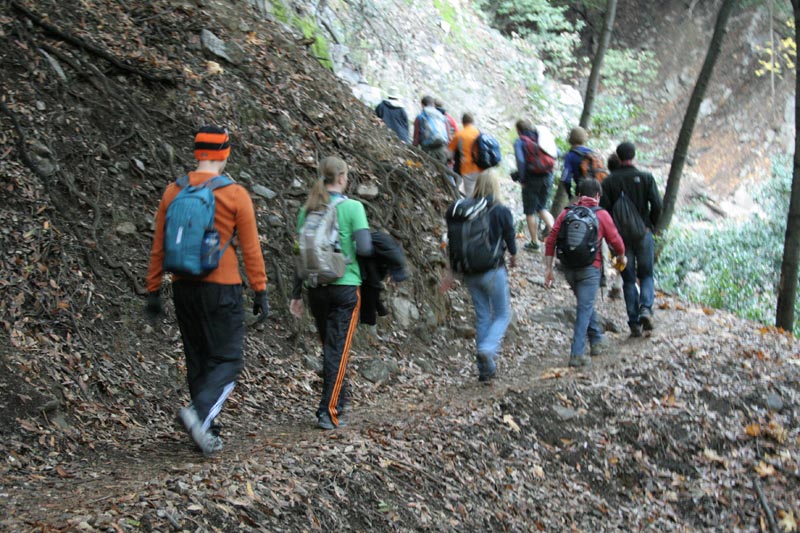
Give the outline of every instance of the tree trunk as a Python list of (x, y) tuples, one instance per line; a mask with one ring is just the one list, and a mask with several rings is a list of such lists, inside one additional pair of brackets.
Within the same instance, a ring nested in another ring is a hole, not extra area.
[(674, 212), (682, 173), (700, 106), (705, 94), (716, 61), (721, 51), (722, 44), (727, 28), (727, 22), (738, 0), (725, 0), (719, 10), (713, 35), (701, 70), (692, 93), (675, 148), (665, 191), (662, 213), (658, 222), (657, 231), (661, 232), (668, 228)]
[(617, 0), (607, 0), (606, 10), (604, 24), (597, 50), (595, 54), (589, 79), (587, 83), (583, 109), (580, 121), (580, 126), (586, 129), (589, 129), (595, 96), (599, 82), (604, 57), (610, 41), (614, 23), (617, 4)]
[[(794, 330), (794, 312), (798, 279), (798, 263), (800, 259), (800, 218), (800, 144), (798, 134), (800, 130), (800, 76), (800, 67), (796, 66), (795, 119), (795, 150), (793, 162), (793, 175), (786, 229), (776, 312), (776, 326), (790, 332)], [(795, 22), (795, 41), (800, 40), (800, 0), (792, 0)]]

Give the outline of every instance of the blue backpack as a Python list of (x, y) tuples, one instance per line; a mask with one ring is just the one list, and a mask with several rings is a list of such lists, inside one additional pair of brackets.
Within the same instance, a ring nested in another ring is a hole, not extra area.
[(484, 170), (497, 165), (501, 162), (502, 158), (499, 144), (496, 138), (488, 134), (480, 133), (473, 144), (472, 151), (473, 160), (480, 169)]
[(419, 115), (419, 119), (421, 127), (420, 143), (424, 148), (433, 149), (439, 148), (448, 144), (448, 126), (447, 121), (443, 114), (437, 111), (433, 111), (430, 113), (424, 109)]
[(177, 274), (196, 276), (205, 275), (218, 267), (220, 258), (232, 240), (230, 240), (220, 249), (219, 232), (214, 228), (215, 212), (215, 201), (214, 190), (234, 183), (230, 178), (223, 176), (216, 176), (199, 185), (191, 185), (188, 176), (183, 176), (175, 182), (181, 190), (169, 205), (166, 212), (164, 234), (164, 255), (163, 270)]

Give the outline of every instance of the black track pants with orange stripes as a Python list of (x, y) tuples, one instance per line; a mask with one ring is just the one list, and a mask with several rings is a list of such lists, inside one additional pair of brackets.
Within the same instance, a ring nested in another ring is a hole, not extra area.
[(323, 348), (324, 381), (322, 398), (316, 416), (328, 412), (333, 423), (338, 426), (338, 416), (343, 405), (345, 394), (345, 379), (347, 363), (352, 340), (358, 321), (360, 309), (360, 294), (359, 287), (343, 285), (330, 285), (309, 289), (309, 307), (314, 317)]

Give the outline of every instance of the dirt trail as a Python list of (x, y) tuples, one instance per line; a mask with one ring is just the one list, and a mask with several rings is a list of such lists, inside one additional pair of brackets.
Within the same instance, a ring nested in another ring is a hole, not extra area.
[(549, 325), (543, 335), (551, 338), (544, 344), (542, 330), (525, 324), (527, 316), (548, 311), (548, 305), (559, 304), (552, 311), (575, 304), (563, 278), (559, 275), (556, 288), (548, 292), (530, 279), (543, 273), (541, 254), (521, 253), (517, 268), (511, 271), (512, 304), (519, 321), (514, 339), (506, 342), (506, 348), (498, 364), (498, 377), (488, 386), (478, 383), (469, 356), (461, 357), (460, 381), (454, 384), (434, 379), (431, 385), (411, 396), (407, 386), (386, 388), (369, 404), (355, 402), (347, 427), (333, 432), (320, 432), (306, 413), (312, 400), (297, 408), (297, 419), (276, 422), (268, 411), (261, 417), (245, 417), (230, 408), (226, 414), (226, 448), (218, 457), (205, 459), (191, 444), (177, 422), (174, 427), (151, 427), (152, 433), (133, 449), (113, 448), (91, 451), (62, 467), (68, 478), (42, 478), (15, 488), (20, 491), (14, 499), (14, 517), (30, 524), (55, 524), (81, 510), (95, 513), (144, 494), (152, 487), (167, 486), (177, 477), (204, 476), (246, 459), (270, 461), (276, 456), (291, 454), (302, 457), (326, 447), (375, 440), (378, 434), (401, 427), (424, 439), (426, 431), (440, 423), (435, 416), (467, 417), (474, 407), (501, 401), (510, 393), (524, 394), (534, 391), (563, 388), (566, 382), (603, 382), (610, 373), (618, 372), (658, 349), (660, 358), (668, 355), (662, 351), (686, 329), (684, 313), (666, 310), (657, 313), (658, 327), (651, 338), (628, 339), (624, 319), (623, 301), (604, 299), (597, 304), (603, 315), (609, 317), (624, 330), (620, 333), (609, 333), (610, 347), (606, 354), (593, 359), (590, 367), (578, 370), (566, 368), (570, 327), (565, 323)]

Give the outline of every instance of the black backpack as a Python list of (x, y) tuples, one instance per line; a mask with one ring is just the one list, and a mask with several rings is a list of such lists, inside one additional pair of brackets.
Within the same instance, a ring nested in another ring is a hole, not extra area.
[(501, 263), (504, 252), (502, 238), (498, 237), (496, 241), (492, 242), (490, 229), (491, 223), (490, 213), (498, 204), (488, 202), (485, 198), (475, 199), (471, 198), (457, 201), (449, 207), (446, 213), (446, 218), (448, 230), (448, 249), (451, 268), (454, 272), (469, 274), (482, 273), (497, 267)]
[(599, 223), (596, 214), (600, 207), (589, 207), (577, 205), (567, 206), (567, 212), (561, 223), (556, 243), (557, 256), (563, 265), (569, 268), (583, 268), (591, 265), (596, 259), (599, 247)]
[(629, 246), (634, 246), (641, 242), (646, 232), (646, 226), (638, 210), (631, 200), (622, 190), (619, 197), (612, 207), (612, 217), (625, 244)]

